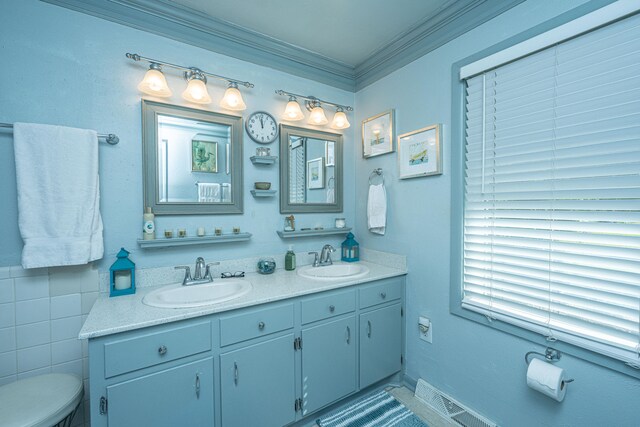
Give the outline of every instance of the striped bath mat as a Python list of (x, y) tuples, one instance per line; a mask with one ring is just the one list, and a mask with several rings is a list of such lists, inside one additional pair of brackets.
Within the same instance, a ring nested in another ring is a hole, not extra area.
[(383, 390), (366, 396), (356, 401), (350, 405), (327, 415), (317, 420), (317, 424), (321, 427), (429, 427), (425, 423), (387, 392)]

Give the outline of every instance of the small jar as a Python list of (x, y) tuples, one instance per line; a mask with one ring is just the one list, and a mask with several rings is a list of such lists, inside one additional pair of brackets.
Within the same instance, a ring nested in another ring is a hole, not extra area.
[(197, 230), (197, 236), (201, 237), (205, 236), (205, 228), (203, 227), (198, 227)]
[(221, 236), (222, 234), (222, 228), (215, 228), (214, 231), (215, 236)]
[(173, 237), (173, 230), (167, 229), (165, 229), (164, 232), (164, 237), (168, 239)]
[(239, 234), (241, 230), (240, 231), (240, 227), (233, 227), (233, 233), (235, 234)]
[(346, 223), (345, 218), (335, 218), (335, 228), (337, 228), (341, 229), (346, 227)]
[(179, 229), (178, 232), (178, 237), (183, 238), (187, 236), (187, 234), (186, 229)]
[(263, 274), (271, 274), (275, 271), (276, 267), (276, 263), (274, 259), (270, 257), (266, 257), (259, 260), (257, 265), (258, 273)]

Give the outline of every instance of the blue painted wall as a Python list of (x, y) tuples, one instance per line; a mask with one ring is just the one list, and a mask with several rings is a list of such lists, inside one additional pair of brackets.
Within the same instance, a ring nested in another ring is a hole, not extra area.
[[(356, 93), (356, 122), (391, 108), (395, 108), (398, 135), (436, 123), (443, 123), (444, 138), (444, 175), (398, 181), (396, 153), (364, 160), (359, 147), (356, 154), (356, 180), (357, 232), (361, 245), (369, 248), (407, 254), (410, 272), (407, 278), (407, 374), (414, 379), (422, 378), (503, 426), (636, 426), (640, 417), (640, 381), (568, 355), (559, 363), (575, 381), (570, 387), (564, 402), (558, 403), (526, 387), (526, 366), (523, 358), (526, 352), (544, 347), (449, 314), (450, 256), (451, 144), (461, 142), (451, 140), (451, 72), (452, 64), (534, 26), (581, 5), (581, 0), (530, 0)], [(365, 207), (367, 194), (367, 178), (372, 169), (382, 166), (386, 178), (389, 201), (387, 235), (379, 236), (367, 232)], [(419, 314), (428, 315), (433, 321), (433, 345), (419, 340), (417, 322)], [(360, 141), (359, 128), (355, 138)]]
[[(98, 264), (102, 270), (109, 267), (121, 245), (130, 250), (138, 268), (192, 263), (198, 255), (208, 260), (220, 260), (284, 252), (288, 244), (277, 237), (275, 230), (284, 228), (277, 198), (256, 200), (249, 193), (254, 181), (271, 181), (277, 190), (278, 166), (257, 167), (248, 160), (258, 146), (244, 133), (244, 214), (224, 216), (185, 216), (157, 217), (157, 230), (184, 227), (193, 235), (198, 226), (206, 226), (209, 233), (218, 225), (229, 232), (234, 225), (254, 234), (250, 242), (149, 251), (139, 250), (135, 240), (141, 236), (142, 218), (141, 118), (140, 95), (136, 87), (146, 71), (145, 66), (126, 59), (125, 52), (132, 52), (173, 63), (198, 67), (211, 72), (253, 82), (256, 88), (242, 91), (248, 108), (243, 114), (245, 118), (253, 111), (264, 110), (279, 118), (288, 99), (274, 94), (275, 88), (306, 94), (348, 105), (353, 105), (354, 94), (302, 78), (214, 53), (171, 40), (34, 0), (7, 0), (0, 7), (0, 122), (26, 121), (89, 128), (120, 135), (120, 144), (113, 147), (100, 142), (101, 210), (104, 224), (105, 258)], [(0, 243), (0, 266), (19, 265), (22, 243), (18, 229), (14, 156), (11, 132), (0, 131), (0, 217), (4, 226)], [(353, 144), (354, 129), (345, 130), (345, 214), (296, 215), (298, 227), (334, 224), (335, 216), (345, 216), (349, 224), (353, 223), (355, 207), (354, 199)], [(342, 238), (311, 238), (294, 242), (296, 251), (317, 250), (325, 243), (339, 244)], [(185, 105), (180, 95), (186, 85), (178, 73), (166, 72), (167, 78), (175, 94), (168, 102)], [(215, 111), (224, 111), (217, 106), (225, 88), (224, 82), (211, 81), (208, 87), (214, 103), (207, 107)], [(73, 191), (74, 182), (69, 182), (65, 191)], [(278, 143), (272, 143), (272, 152), (278, 153)]]

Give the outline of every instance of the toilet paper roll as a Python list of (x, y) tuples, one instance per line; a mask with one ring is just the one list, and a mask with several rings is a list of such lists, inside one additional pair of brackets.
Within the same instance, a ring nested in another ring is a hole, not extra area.
[(563, 369), (536, 358), (532, 358), (527, 371), (527, 385), (531, 388), (552, 398), (559, 402), (563, 400), (565, 396), (567, 387), (565, 380), (565, 373)]

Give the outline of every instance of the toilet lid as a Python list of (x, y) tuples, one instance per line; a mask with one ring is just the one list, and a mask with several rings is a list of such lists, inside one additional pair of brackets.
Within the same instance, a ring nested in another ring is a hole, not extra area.
[(83, 392), (83, 384), (81, 379), (75, 375), (55, 373), (37, 376), (11, 383), (0, 387), (0, 425), (4, 427), (49, 427), (56, 424), (72, 412), (81, 400)]

